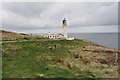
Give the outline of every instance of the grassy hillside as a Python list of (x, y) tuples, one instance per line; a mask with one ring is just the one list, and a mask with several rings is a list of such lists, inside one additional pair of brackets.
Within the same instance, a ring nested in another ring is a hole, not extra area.
[(72, 41), (60, 40), (53, 40), (45, 39), (42, 39), (33, 41), (22, 42), (2, 43), (2, 50), (3, 60), (2, 58), (3, 64), (3, 78), (34, 78), (38, 77), (53, 78), (59, 77), (70, 78), (72, 77), (77, 78), (113, 78), (117, 77), (118, 73), (117, 71), (118, 69), (116, 64), (115, 66), (115, 56), (118, 51), (118, 50), (106, 48), (83, 40), (80, 40), (76, 39)]
[(15, 40), (28, 39), (29, 37), (33, 37), (32, 36), (27, 34), (21, 33), (12, 32), (3, 30), (0, 30), (0, 36), (1, 36), (0, 40), (5, 41), (11, 40)]

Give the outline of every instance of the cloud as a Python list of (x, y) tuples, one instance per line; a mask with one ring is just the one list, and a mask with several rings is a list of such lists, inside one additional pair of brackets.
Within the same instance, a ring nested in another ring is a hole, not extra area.
[(81, 27), (88, 27), (97, 26), (99, 29), (99, 26), (108, 26), (115, 25), (119, 24), (117, 22), (118, 15), (117, 8), (117, 3), (113, 2), (77, 2), (37, 2), (4, 2), (2, 5), (2, 13), (3, 13), (2, 17), (2, 21), (3, 29), (15, 30), (19, 31), (26, 30), (31, 30), (44, 29), (48, 29), (61, 27), (61, 22), (64, 17), (67, 19), (68, 23), (68, 27), (74, 27), (72, 28)]

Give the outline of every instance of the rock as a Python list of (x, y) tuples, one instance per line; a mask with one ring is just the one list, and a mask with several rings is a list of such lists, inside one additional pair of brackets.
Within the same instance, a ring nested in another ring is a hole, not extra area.
[(38, 74), (37, 73), (36, 78), (43, 78), (44, 76), (44, 74)]
[(84, 57), (81, 56), (78, 58), (82, 59)]
[(64, 60), (60, 58), (57, 60), (57, 62), (62, 63), (64, 62)]
[(67, 66), (68, 68), (72, 68), (72, 64), (70, 63), (68, 63)]
[(79, 54), (74, 54), (74, 58), (79, 58)]
[(107, 64), (107, 61), (103, 59), (99, 59), (98, 61), (102, 64)]

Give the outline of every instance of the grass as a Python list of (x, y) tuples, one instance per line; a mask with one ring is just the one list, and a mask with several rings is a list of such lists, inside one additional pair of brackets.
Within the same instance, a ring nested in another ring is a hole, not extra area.
[[(3, 60), (2, 58), (3, 64), (3, 78), (34, 78), (38, 77), (53, 78), (89, 78), (104, 77), (108, 77), (113, 76), (111, 77), (116, 77), (116, 73), (117, 71), (116, 66), (108, 67), (108, 66), (110, 65), (104, 64), (102, 64), (98, 62), (94, 62), (96, 61), (96, 58), (93, 56), (99, 56), (95, 53), (93, 54), (89, 52), (83, 51), (81, 50), (83, 50), (85, 46), (91, 45), (92, 44), (85, 41), (76, 39), (71, 41), (61, 40), (54, 40), (44, 39), (40, 39), (38, 40), (23, 42), (4, 43), (2, 43), (2, 52)], [(104, 65), (109, 69), (113, 70), (113, 72), (109, 71), (110, 70), (106, 71), (106, 68), (103, 68)], [(99, 72), (101, 69), (102, 68), (102, 71), (101, 73)], [(103, 75), (101, 74), (104, 73)]]

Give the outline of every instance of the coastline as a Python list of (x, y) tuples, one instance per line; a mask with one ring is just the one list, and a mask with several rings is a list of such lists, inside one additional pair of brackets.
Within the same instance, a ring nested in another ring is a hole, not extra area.
[[(45, 39), (41, 39), (39, 40), (35, 40), (23, 42), (19, 42), (6, 43), (2, 43), (3, 47), (2, 46), (3, 58), (3, 67), (4, 65), (3, 72), (3, 78), (7, 78), (12, 77), (12, 78), (17, 77), (23, 77), (27, 78), (28, 75), (32, 75), (28, 77), (30, 78), (41, 77), (48, 77), (48, 78), (52, 77), (52, 76), (48, 74), (55, 73), (53, 77), (55, 78), (59, 76), (68, 78), (71, 76), (77, 79), (78, 75), (82, 77), (82, 78), (91, 77), (91, 75), (94, 75), (93, 78), (108, 78), (106, 77), (113, 78), (117, 78), (117, 62), (115, 62), (116, 58), (116, 55), (119, 51), (115, 49), (112, 49), (104, 47), (101, 46), (81, 39), (77, 39), (69, 41), (65, 40), (55, 40)], [(26, 70), (32, 69), (33, 68), (35, 69), (35, 74), (33, 70), (33, 73), (26, 72), (24, 76), (18, 72), (20, 72)], [(15, 66), (16, 66), (12, 74), (9, 74), (9, 69), (12, 69), (14, 65)], [(70, 72), (65, 75), (61, 75), (63, 74), (59, 73), (59, 70), (63, 71), (63, 73), (67, 71), (66, 70)], [(27, 66), (28, 62), (31, 67), (33, 64), (34, 63), (38, 63), (33, 65), (35, 66), (30, 68)], [(86, 70), (91, 73), (84, 76), (85, 73), (86, 75)], [(20, 63), (22, 68), (19, 70)], [(71, 70), (74, 74), (75, 75), (69, 74), (71, 73)], [(39, 68), (36, 67), (38, 66), (42, 68), (42, 70)], [(45, 66), (46, 68), (47, 66), (48, 70), (44, 69)], [(56, 70), (57, 68), (58, 72), (54, 71), (55, 68)], [(34, 62), (32, 63), (27, 61), (30, 61), (29, 60)], [(45, 70), (45, 72), (44, 73), (41, 71)], [(43, 76), (38, 75), (40, 74), (43, 74)], [(106, 74), (106, 72), (108, 73), (110, 74)], [(11, 55), (11, 57), (8, 56)], [(103, 67), (103, 69), (100, 68)], [(39, 72), (36, 71), (40, 70), (39, 71)], [(10, 62), (12, 63), (7, 63)], [(53, 70), (54, 72), (51, 71)], [(12, 54), (11, 52), (12, 50)], [(23, 61), (24, 59), (24, 63)], [(19, 61), (19, 65), (18, 63)], [(54, 61), (54, 65), (53, 63)]]

